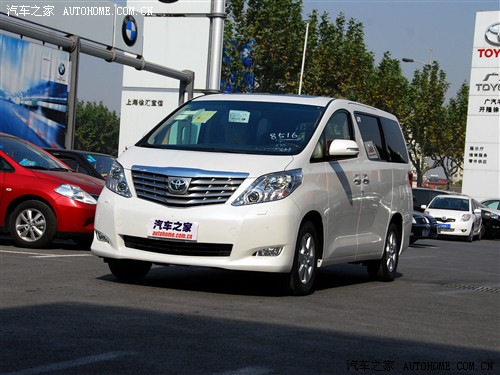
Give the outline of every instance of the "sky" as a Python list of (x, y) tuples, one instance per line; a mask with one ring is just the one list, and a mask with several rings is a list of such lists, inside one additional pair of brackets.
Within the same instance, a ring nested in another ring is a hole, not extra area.
[[(377, 64), (387, 50), (392, 58), (401, 59), (405, 57), (420, 61), (412, 63), (401, 62), (404, 75), (411, 80), (416, 69), (423, 69), (423, 63), (436, 60), (445, 74), (450, 86), (446, 98), (454, 97), (463, 82), (469, 82), (472, 56), (472, 50), (476, 12), (500, 10), (500, 0), (324, 0), (303, 0), (304, 19), (315, 8), (321, 13), (327, 12), (333, 22), (341, 11), (348, 19), (352, 18), (364, 25), (365, 45), (374, 55)], [(101, 102), (111, 110), (120, 113), (122, 78), (123, 69), (119, 64), (106, 62), (93, 56), (82, 55), (81, 59), (77, 95), (80, 100)], [(149, 61), (147, 55), (144, 60)]]

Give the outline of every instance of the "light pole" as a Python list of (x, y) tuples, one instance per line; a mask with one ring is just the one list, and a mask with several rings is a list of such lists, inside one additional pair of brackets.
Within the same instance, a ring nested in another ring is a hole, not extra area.
[(405, 62), (412, 63), (414, 62), (419, 63), (423, 65), (432, 65), (432, 49), (430, 49), (429, 56), (429, 62), (427, 63), (416, 59), (410, 58), (402, 58), (402, 61)]
[[(424, 125), (423, 133), (423, 137), (420, 142), (422, 143), (420, 152), (421, 156), (421, 160), (418, 164), (421, 173), (426, 166), (427, 162), (426, 164), (425, 157), (426, 159), (425, 150), (425, 136), (426, 130)], [(427, 63), (423, 61), (411, 58), (404, 57), (402, 60), (403, 62), (412, 63), (417, 63), (421, 64), (425, 66), (429, 66), (429, 69), (432, 65), (432, 49), (430, 49), (429, 58), (429, 62)], [(417, 170), (417, 186), (421, 186), (423, 178), (423, 172), (420, 176)], [(429, 84), (431, 79), (430, 75), (432, 73), (429, 71)], [(427, 106), (431, 103), (427, 102)], [(430, 87), (427, 89), (430, 90)]]

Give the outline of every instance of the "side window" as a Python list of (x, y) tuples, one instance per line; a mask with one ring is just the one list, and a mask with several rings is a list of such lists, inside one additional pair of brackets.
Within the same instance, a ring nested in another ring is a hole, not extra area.
[(409, 163), (409, 157), (407, 151), (406, 144), (401, 132), (401, 129), (399, 123), (393, 120), (382, 117), (381, 116), (381, 120), (383, 132), (387, 146), (387, 151), (389, 158), (389, 162), (402, 163)]
[(10, 172), (14, 170), (14, 169), (4, 158), (0, 157), (0, 172)]
[(388, 157), (380, 128), (379, 121), (377, 117), (359, 113), (355, 113), (355, 117), (360, 131), (364, 146), (370, 160), (388, 160)]
[(352, 126), (349, 112), (339, 111), (332, 115), (328, 122), (318, 143), (313, 154), (313, 159), (323, 158), (327, 154), (327, 150), (328, 150), (331, 143), (334, 139), (339, 139), (354, 140)]

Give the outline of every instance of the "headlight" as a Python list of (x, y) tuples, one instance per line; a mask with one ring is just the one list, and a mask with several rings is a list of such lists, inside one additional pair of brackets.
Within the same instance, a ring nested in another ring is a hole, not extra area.
[(461, 221), (465, 222), (470, 220), (472, 216), (471, 214), (464, 214), (461, 219)]
[(117, 194), (127, 198), (131, 198), (131, 194), (125, 176), (124, 170), (122, 166), (116, 161), (114, 161), (108, 174), (105, 185), (108, 189)]
[(78, 186), (74, 185), (66, 184), (58, 186), (55, 190), (55, 192), (70, 199), (73, 199), (82, 203), (91, 204), (95, 205), (97, 202), (92, 196)]
[(239, 206), (260, 203), (269, 202), (279, 200), (284, 198), (291, 194), (302, 182), (303, 178), (302, 169), (296, 169), (290, 171), (273, 173), (262, 176), (256, 179), (232, 204), (234, 206)]
[(417, 223), (414, 217), (412, 217), (412, 224), (416, 224)]

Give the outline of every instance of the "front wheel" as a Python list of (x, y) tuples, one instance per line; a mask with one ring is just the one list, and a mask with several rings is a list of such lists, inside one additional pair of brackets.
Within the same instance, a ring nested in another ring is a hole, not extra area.
[(147, 262), (134, 260), (124, 259), (107, 259), (106, 261), (112, 274), (118, 279), (122, 281), (129, 282), (134, 282), (141, 281), (146, 275), (152, 267), (152, 262)]
[(380, 260), (372, 261), (367, 264), (368, 272), (371, 278), (382, 281), (390, 281), (394, 280), (397, 268), (399, 257), (400, 240), (398, 228), (393, 222), (389, 227), (389, 229), (387, 233), (383, 255)]
[(51, 207), (41, 201), (31, 200), (22, 203), (13, 210), (9, 225), (9, 232), (14, 242), (19, 246), (29, 248), (43, 248), (49, 245), (53, 240), (57, 233), (57, 219)]
[(314, 225), (310, 222), (305, 222), (300, 228), (297, 239), (292, 269), (288, 276), (288, 290), (291, 295), (306, 295), (312, 293), (317, 270), (317, 261), (318, 239), (317, 233)]

